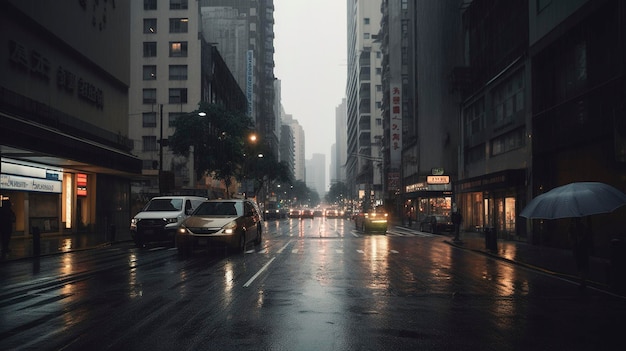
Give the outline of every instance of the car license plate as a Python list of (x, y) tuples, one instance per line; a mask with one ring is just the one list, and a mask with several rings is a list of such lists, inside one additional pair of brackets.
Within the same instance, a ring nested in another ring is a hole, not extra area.
[(199, 238), (198, 240), (198, 244), (201, 245), (206, 245), (208, 241), (208, 239), (206, 238)]

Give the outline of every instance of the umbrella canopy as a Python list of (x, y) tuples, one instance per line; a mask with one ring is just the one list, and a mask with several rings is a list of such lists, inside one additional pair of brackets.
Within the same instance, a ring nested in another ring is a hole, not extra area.
[(579, 217), (603, 213), (609, 213), (626, 204), (626, 194), (615, 188), (607, 184), (598, 182), (575, 182), (555, 188), (547, 192), (536, 197), (521, 211), (520, 216), (533, 219), (553, 219)]

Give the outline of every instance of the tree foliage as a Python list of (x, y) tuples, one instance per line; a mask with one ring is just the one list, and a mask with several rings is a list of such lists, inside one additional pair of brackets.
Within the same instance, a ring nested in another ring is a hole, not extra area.
[(348, 188), (346, 184), (342, 182), (336, 182), (331, 185), (329, 191), (326, 195), (326, 202), (330, 204), (337, 204), (342, 203), (343, 200), (347, 199), (348, 193)]
[[(224, 181), (227, 191), (227, 197), (231, 197), (228, 193), (232, 180), (238, 173), (244, 163), (245, 156), (245, 140), (253, 125), (253, 121), (247, 116), (241, 112), (227, 110), (221, 105), (202, 102), (197, 110), (177, 118), (174, 123), (175, 132), (169, 139), (169, 147), (176, 154), (188, 157), (192, 147), (196, 174), (198, 179), (206, 174), (210, 174), (217, 179)], [(200, 111), (207, 115), (200, 116)]]

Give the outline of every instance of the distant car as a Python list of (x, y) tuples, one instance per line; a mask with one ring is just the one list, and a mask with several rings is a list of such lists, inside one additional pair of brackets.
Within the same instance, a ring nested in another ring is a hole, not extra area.
[(131, 219), (130, 228), (130, 233), (137, 247), (142, 247), (148, 242), (169, 241), (174, 247), (175, 243), (175, 234), (181, 223), (203, 202), (208, 199), (202, 197), (192, 196), (162, 196), (153, 198)]
[(259, 210), (255, 202), (245, 199), (231, 199), (227, 200), (208, 200), (199, 205), (192, 215), (183, 222), (177, 232), (176, 243), (179, 253), (185, 255), (189, 255), (197, 248), (217, 245), (222, 246), (224, 245), (235, 251), (244, 252), (248, 243), (253, 241), (255, 245), (261, 244), (263, 224)]
[(304, 209), (301, 211), (300, 218), (314, 218), (314, 211), (311, 209)]
[(435, 233), (450, 232), (454, 232), (454, 225), (451, 220), (450, 216), (440, 215), (431, 215), (424, 218), (420, 223), (420, 231)]
[(326, 212), (325, 216), (328, 218), (339, 218), (340, 216), (340, 214), (339, 210), (330, 208), (332, 209), (327, 209)]
[(291, 218), (300, 218), (301, 214), (301, 210), (297, 209), (290, 209), (288, 217)]
[(388, 226), (388, 215), (382, 207), (378, 207), (378, 208), (358, 213), (354, 216), (355, 224), (356, 228), (361, 231), (365, 233), (370, 232), (379, 232), (386, 233)]
[(276, 203), (274, 202), (270, 202), (266, 204), (265, 209), (263, 213), (263, 216), (264, 220), (275, 219), (282, 219), (287, 217), (287, 212)]

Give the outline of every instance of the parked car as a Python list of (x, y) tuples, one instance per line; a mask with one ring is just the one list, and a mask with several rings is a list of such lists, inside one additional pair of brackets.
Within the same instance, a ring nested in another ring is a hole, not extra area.
[(160, 241), (170, 241), (174, 246), (176, 231), (181, 223), (203, 202), (208, 199), (203, 197), (191, 196), (162, 196), (153, 198), (131, 219), (130, 228), (131, 236), (137, 247), (143, 247), (146, 243)]
[(450, 232), (454, 232), (454, 225), (451, 220), (450, 216), (440, 215), (431, 215), (424, 218), (420, 223), (420, 231), (435, 233)]
[(197, 248), (213, 246), (226, 246), (234, 251), (244, 252), (249, 242), (259, 245), (262, 240), (262, 231), (263, 225), (259, 209), (255, 203), (247, 199), (229, 199), (227, 200), (208, 200), (199, 205), (192, 215), (183, 222), (177, 232), (176, 239), (177, 248), (180, 254), (189, 255)]
[(357, 213), (354, 217), (355, 225), (357, 229), (365, 233), (368, 232), (379, 232), (386, 233), (388, 226), (388, 215), (384, 209), (380, 206), (374, 209)]

